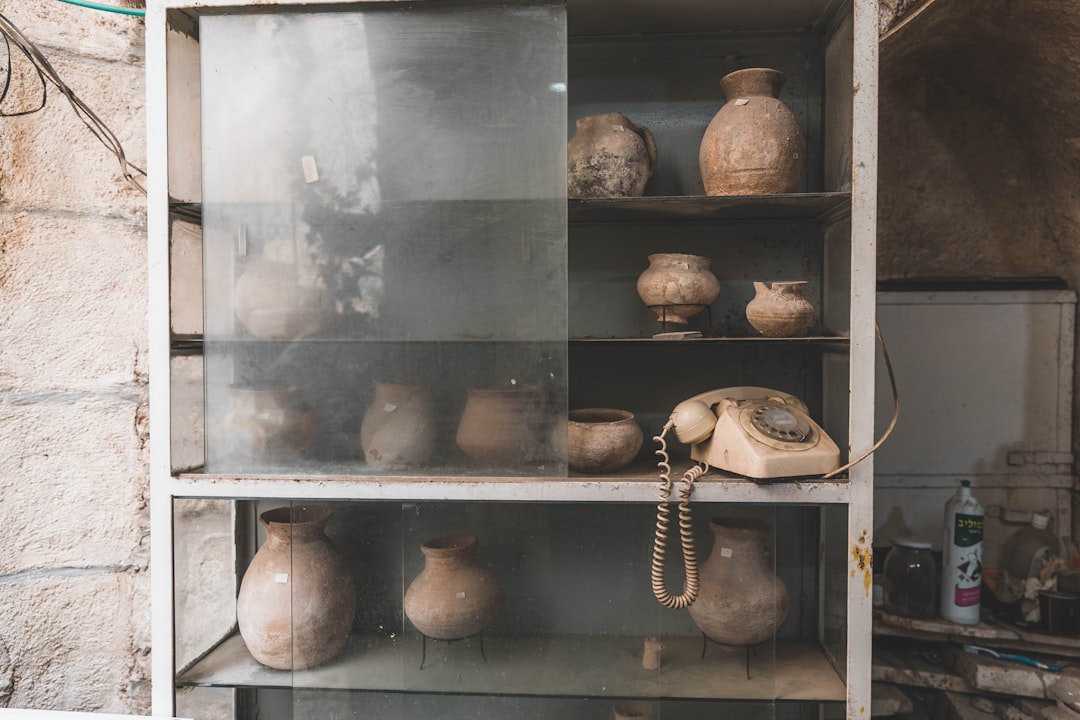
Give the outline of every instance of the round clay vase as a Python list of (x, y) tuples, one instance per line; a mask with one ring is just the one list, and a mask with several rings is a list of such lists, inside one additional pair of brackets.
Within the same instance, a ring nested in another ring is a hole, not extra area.
[(727, 100), (708, 125), (700, 145), (699, 162), (701, 175), (707, 196), (791, 193), (796, 189), (805, 163), (806, 145), (802, 132), (792, 112), (778, 97), (787, 78), (782, 72), (767, 68), (749, 68), (730, 73), (720, 81)]
[(364, 414), (361, 426), (360, 439), (366, 462), (373, 467), (389, 469), (419, 467), (424, 465), (432, 456), (436, 447), (437, 431), (434, 403), (430, 389), (423, 385), (391, 383), (376, 383), (373, 401)]
[(720, 283), (710, 269), (711, 261), (708, 257), (675, 253), (649, 254), (649, 266), (637, 279), (637, 292), (644, 303), (655, 311), (659, 320), (682, 325), (688, 324), (688, 318), (700, 312), (715, 300), (720, 290)]
[(496, 616), (501, 604), (502, 594), (494, 575), (475, 560), (477, 538), (470, 535), (454, 535), (428, 540), (420, 548), (426, 560), (423, 569), (409, 585), (404, 598), (404, 612), (412, 624), (426, 637), (441, 640), (454, 640), (476, 635), (489, 625)]
[(655, 713), (653, 703), (646, 701), (625, 701), (617, 704), (612, 707), (615, 720), (653, 720)]
[(694, 622), (708, 638), (721, 645), (732, 647), (754, 646), (772, 637), (787, 616), (790, 604), (789, 592), (784, 582), (776, 576), (770, 567), (764, 544), (769, 528), (764, 522), (737, 520), (713, 520), (710, 524), (715, 540), (710, 557), (700, 567), (700, 594), (688, 610)]
[(568, 464), (571, 470), (584, 473), (601, 474), (614, 472), (628, 465), (635, 458), (643, 443), (643, 433), (633, 413), (625, 410), (605, 408), (589, 408), (569, 411), (567, 424), (568, 444)]
[(323, 531), (332, 513), (328, 508), (313, 506), (293, 506), (270, 510), (259, 515), (267, 539), (252, 559), (242, 579), (237, 602), (237, 617), (240, 633), (251, 654), (259, 663), (275, 669), (299, 670), (317, 666), (334, 658), (342, 649), (352, 626), (357, 606), (357, 593), (353, 578), (343, 557)]
[(568, 144), (567, 153), (568, 175), (568, 197), (573, 198), (642, 197), (647, 182), (655, 168), (657, 157), (656, 146), (652, 134), (646, 127), (636, 124), (618, 112), (583, 117), (577, 120), (575, 133)]
[(233, 459), (257, 463), (279, 460), (301, 453), (307, 448), (316, 430), (317, 419), (314, 411), (302, 404), (297, 388), (281, 386), (231, 386), (229, 390), (231, 406), (225, 420), (225, 446)]
[(236, 280), (234, 305), (237, 319), (252, 336), (263, 339), (297, 339), (311, 336), (323, 329), (329, 321), (329, 313), (323, 305), (323, 288), (315, 284), (304, 283), (298, 279), (296, 269), (292, 264), (261, 258), (249, 260), (244, 271)]
[(806, 281), (792, 281), (790, 282), (754, 282), (755, 296), (746, 306), (746, 317), (749, 322), (758, 332), (767, 337), (793, 337), (803, 334), (813, 323), (815, 314), (812, 304), (805, 298)]
[(466, 402), (456, 433), (456, 443), (465, 454), (477, 462), (488, 465), (514, 465), (536, 460), (543, 442), (542, 424), (546, 402), (539, 388), (523, 387), (519, 388), (475, 388), (468, 391)]

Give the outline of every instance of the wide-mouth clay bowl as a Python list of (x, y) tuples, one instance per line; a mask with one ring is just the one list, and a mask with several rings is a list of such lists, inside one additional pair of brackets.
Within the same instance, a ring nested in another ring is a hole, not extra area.
[(589, 408), (569, 411), (568, 417), (568, 463), (571, 470), (584, 473), (601, 474), (614, 472), (628, 465), (637, 454), (643, 444), (643, 433), (632, 412), (618, 409), (604, 408)]

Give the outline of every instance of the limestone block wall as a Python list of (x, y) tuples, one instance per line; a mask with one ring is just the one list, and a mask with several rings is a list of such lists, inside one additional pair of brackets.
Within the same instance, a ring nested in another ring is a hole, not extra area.
[[(150, 633), (148, 565), (146, 240), (145, 197), (121, 178), (118, 162), (81, 123), (63, 96), (49, 86), (46, 108), (32, 116), (0, 118), (0, 706), (148, 714)], [(62, 78), (115, 131), (133, 163), (145, 163), (143, 26), (140, 18), (93, 11), (50, 0), (0, 0), (0, 11), (38, 45)], [(13, 52), (12, 89), (2, 108), (6, 113), (35, 105), (41, 89), (25, 60)]]

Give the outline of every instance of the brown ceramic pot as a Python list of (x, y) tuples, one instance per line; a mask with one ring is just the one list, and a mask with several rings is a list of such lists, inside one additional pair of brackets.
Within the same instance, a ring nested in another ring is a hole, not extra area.
[(692, 619), (708, 638), (722, 645), (731, 647), (752, 646), (771, 638), (787, 616), (790, 604), (789, 593), (785, 583), (775, 575), (769, 564), (765, 548), (768, 525), (762, 522), (738, 520), (714, 520), (709, 524), (716, 538), (710, 556), (700, 567), (700, 595), (688, 609)]
[(379, 468), (406, 468), (423, 466), (431, 457), (436, 447), (437, 431), (434, 404), (430, 390), (423, 385), (388, 383), (376, 383), (373, 401), (363, 416), (360, 435), (361, 445), (368, 465)]
[(569, 198), (636, 197), (642, 196), (647, 182), (655, 168), (657, 157), (656, 146), (652, 134), (646, 127), (636, 124), (620, 113), (609, 113), (578, 118), (575, 133), (568, 144), (567, 153), (568, 175), (568, 194)]
[(466, 403), (456, 433), (456, 442), (459, 448), (472, 459), (487, 465), (516, 465), (536, 459), (541, 449), (543, 417), (546, 401), (541, 390), (533, 387), (512, 388), (475, 388), (468, 391)]
[(295, 339), (307, 337), (318, 332), (328, 324), (331, 315), (324, 306), (324, 288), (313, 282), (309, 283), (298, 280), (296, 267), (288, 263), (258, 258), (249, 261), (243, 273), (237, 278), (235, 286), (235, 313), (240, 322), (252, 336), (265, 339)]
[(342, 649), (352, 626), (357, 605), (357, 595), (354, 581), (345, 560), (323, 531), (332, 514), (329, 509), (315, 506), (295, 506), (274, 509), (260, 514), (260, 521), (266, 531), (266, 540), (255, 555), (243, 577), (237, 601), (237, 617), (240, 633), (251, 654), (258, 662), (275, 669), (298, 670), (317, 666), (334, 658)]
[(688, 324), (688, 318), (700, 312), (715, 300), (719, 293), (720, 283), (710, 269), (711, 260), (707, 257), (675, 253), (649, 254), (649, 266), (637, 279), (637, 291), (643, 302), (655, 311), (659, 320), (675, 324)]
[(489, 625), (496, 615), (501, 604), (501, 591), (493, 574), (477, 563), (475, 555), (477, 539), (469, 534), (436, 538), (423, 543), (421, 550), (425, 558), (425, 566), (408, 587), (404, 599), (404, 610), (407, 617), (422, 634), (433, 639), (446, 640), (460, 639), (476, 635)]
[(229, 389), (231, 408), (225, 420), (225, 446), (234, 459), (260, 463), (284, 459), (305, 451), (315, 432), (317, 422), (315, 412), (303, 404), (296, 389), (289, 387), (260, 387), (234, 386)]
[(712, 196), (790, 193), (796, 189), (805, 162), (806, 146), (802, 132), (792, 112), (778, 97), (786, 77), (781, 71), (765, 68), (748, 68), (728, 74), (720, 81), (727, 101), (709, 123), (700, 146), (699, 163), (706, 194)]
[(567, 424), (568, 444), (568, 466), (578, 472), (598, 474), (614, 472), (624, 467), (634, 459), (643, 444), (643, 433), (632, 412), (618, 409), (602, 408), (589, 408), (569, 411)]
[(653, 703), (648, 701), (624, 701), (613, 706), (612, 708), (615, 720), (652, 720), (655, 716), (655, 712)]
[(814, 308), (805, 295), (806, 281), (793, 281), (791, 282), (754, 282), (755, 296), (746, 306), (746, 316), (751, 325), (763, 335), (767, 337), (793, 337), (803, 334), (814, 321)]

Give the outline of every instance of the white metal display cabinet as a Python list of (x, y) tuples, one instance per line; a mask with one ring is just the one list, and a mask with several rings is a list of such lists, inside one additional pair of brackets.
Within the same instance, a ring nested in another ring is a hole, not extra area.
[[(624, 699), (650, 700), (675, 717), (701, 717), (718, 701), (743, 714), (809, 717), (843, 706), (848, 719), (870, 716), (872, 456), (836, 479), (757, 483), (712, 472), (694, 486), (699, 556), (709, 554), (705, 520), (712, 513), (761, 516), (772, 525), (772, 565), (793, 591), (790, 618), (743, 679), (743, 658), (705, 649), (683, 612), (660, 609), (648, 591), (648, 556), (657, 491), (650, 440), (677, 401), (715, 387), (761, 384), (799, 395), (850, 459), (873, 445), (877, 66), (877, 6), (875, 0), (811, 0), (635, 3), (572, 0), (568, 3), (383, 2), (361, 3), (149, 0), (147, 17), (152, 404), (151, 491), (155, 714), (173, 715), (178, 688), (224, 688), (237, 715), (277, 717), (359, 713), (592, 717)], [(362, 562), (389, 572), (389, 588), (361, 616), (343, 656), (311, 671), (269, 671), (247, 656), (228, 604), (216, 614), (192, 601), (190, 543), (212, 533), (189, 518), (223, 509), (228, 561), (196, 568), (206, 582), (232, 594), (258, 542), (253, 516), (265, 507), (314, 500), (336, 508), (335, 541)], [(541, 386), (550, 431), (569, 407), (610, 406), (634, 410), (648, 437), (639, 462), (613, 476), (567, 473), (564, 454), (546, 448), (524, 463), (477, 467), (464, 462), (451, 442), (466, 386), (487, 380)], [(794, 110), (807, 138), (807, 163), (797, 193), (784, 196), (704, 198), (695, 163), (701, 132), (723, 101), (718, 79), (731, 69), (775, 66), (790, 76), (781, 98)], [(400, 611), (400, 592), (418, 569), (415, 546), (433, 532), (467, 523), (485, 530), (480, 556), (521, 587), (481, 662), (474, 656), (418, 670), (419, 642)], [(644, 199), (565, 201), (565, 143), (578, 116), (619, 111), (653, 130), (661, 157)], [(436, 383), (441, 448), (427, 470), (379, 471), (366, 464), (354, 435), (374, 382), (395, 372)], [(649, 340), (659, 328), (632, 288), (649, 252), (707, 254), (724, 289), (709, 311), (716, 337), (685, 341)], [(258, 456), (224, 431), (232, 385), (256, 385), (271, 376), (314, 392), (319, 418), (317, 440), (293, 457)], [(285, 339), (259, 337), (243, 314), (239, 279), (261, 259), (287, 264), (294, 275), (255, 282), (265, 304), (302, 305), (299, 278), (319, 277), (331, 315)], [(807, 279), (819, 319), (809, 337), (786, 340), (754, 338), (742, 315), (754, 279)], [(667, 645), (661, 672), (640, 670), (640, 641), (659, 633)], [(676, 470), (688, 468), (686, 449), (672, 444)], [(191, 630), (192, 614), (210, 630)]]

